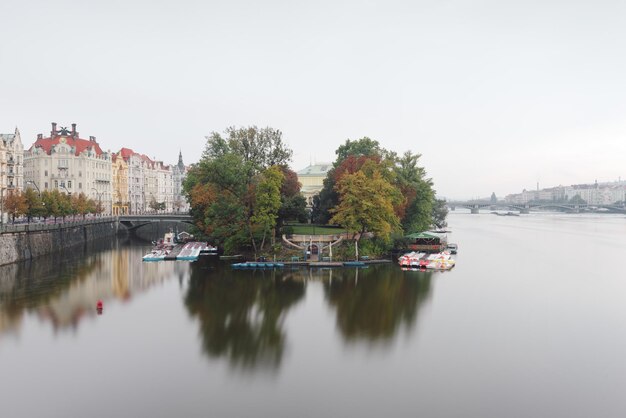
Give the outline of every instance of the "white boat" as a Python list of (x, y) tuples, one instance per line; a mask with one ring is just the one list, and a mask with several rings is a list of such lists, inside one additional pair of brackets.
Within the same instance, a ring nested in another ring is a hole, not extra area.
[(190, 261), (197, 260), (202, 251), (202, 250), (206, 248), (206, 244), (199, 242), (190, 242), (185, 244), (178, 254), (176, 258), (178, 260), (188, 260)]
[(418, 252), (411, 252), (406, 254), (405, 254), (398, 258), (398, 262), (401, 267), (419, 267), (420, 261), (426, 254)]
[(169, 254), (169, 250), (163, 249), (152, 249), (151, 252), (143, 256), (142, 259), (144, 261), (161, 261), (165, 259), (165, 256)]
[(218, 253), (218, 248), (210, 245), (208, 244), (206, 244), (206, 245), (200, 252), (201, 255), (217, 255)]
[(424, 267), (428, 269), (443, 270), (448, 270), (455, 266), (455, 260), (451, 258), (451, 254), (447, 251), (444, 251), (440, 253), (432, 254), (427, 257)]

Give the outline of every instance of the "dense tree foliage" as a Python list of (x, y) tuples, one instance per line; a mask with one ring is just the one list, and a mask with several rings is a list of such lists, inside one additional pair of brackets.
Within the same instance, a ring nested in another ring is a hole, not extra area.
[(255, 192), (253, 209), (253, 213), (249, 220), (249, 228), (251, 240), (256, 254), (259, 250), (255, 238), (255, 232), (260, 232), (262, 236), (261, 240), (260, 249), (262, 251), (264, 247), (265, 241), (269, 234), (273, 240), (279, 211), (281, 204), (281, 187), (284, 177), (279, 167), (273, 165), (260, 174), (255, 188)]
[(432, 181), (427, 178), (424, 168), (418, 165), (421, 156), (407, 151), (401, 156), (380, 147), (378, 142), (366, 137), (356, 141), (347, 140), (345, 144), (341, 145), (336, 152), (337, 158), (324, 181), (324, 186), (319, 195), (314, 198), (312, 217), (314, 222), (321, 223), (327, 223), (333, 218), (335, 223), (339, 221), (332, 216), (338, 206), (347, 205), (344, 201), (347, 197), (352, 204), (357, 205), (359, 200), (354, 200), (353, 192), (349, 195), (342, 196), (347, 190), (345, 186), (339, 186), (343, 178), (364, 170), (364, 167), (377, 167), (378, 172), (402, 197), (393, 201), (393, 210), (404, 232), (414, 232), (426, 230), (435, 225), (444, 225), (447, 212), (440, 204), (436, 203), (435, 194)]
[(285, 166), (280, 166), (284, 178), (280, 192), (281, 198), (281, 206), (279, 210), (276, 228), (279, 232), (285, 221), (295, 221), (303, 223), (307, 221), (308, 217), (306, 209), (306, 201), (304, 197), (300, 192), (301, 187), (296, 173)]
[[(230, 127), (222, 134), (214, 132), (207, 136), (207, 144), (201, 160), (190, 171), (184, 183), (184, 191), (191, 205), (191, 213), (198, 228), (206, 235), (212, 238), (229, 253), (246, 246), (256, 254), (263, 253), (267, 241), (272, 242), (286, 220), (306, 221), (306, 203), (301, 193), (296, 173), (286, 168), (293, 152), (284, 145), (281, 131), (253, 126), (240, 128)], [(311, 217), (314, 223), (334, 223), (346, 228), (358, 238), (365, 232), (373, 232), (384, 241), (396, 232), (415, 232), (429, 229), (434, 225), (445, 225), (445, 205), (436, 201), (432, 181), (426, 177), (425, 168), (418, 166), (420, 155), (407, 152), (400, 156), (381, 147), (377, 141), (365, 137), (355, 141), (348, 140), (336, 150), (337, 157), (325, 180), (323, 190), (315, 197)]]
[(375, 163), (371, 159), (362, 169), (352, 174), (348, 174), (341, 177), (336, 187), (340, 197), (339, 205), (331, 210), (332, 216), (330, 223), (343, 226), (350, 232), (357, 233), (357, 242), (363, 232), (372, 232), (384, 239), (389, 238), (390, 234), (401, 225), (393, 207), (403, 199), (400, 193), (383, 175)]
[(191, 212), (197, 227), (205, 234), (223, 246), (227, 252), (233, 251), (248, 244), (256, 254), (263, 251), (267, 236), (273, 241), (276, 227), (283, 221), (280, 216), (290, 216), (297, 212), (301, 204), (293, 197), (299, 193), (299, 185), (286, 168), (292, 154), (282, 140), (282, 132), (269, 128), (259, 129), (254, 126), (241, 128), (227, 128), (225, 137), (215, 131), (207, 137), (207, 144), (201, 161), (191, 169), (184, 184), (184, 190), (191, 204)]
[(443, 199), (435, 199), (433, 206), (433, 212), (432, 216), (433, 220), (433, 224), (438, 228), (445, 228), (447, 225), (447, 221), (448, 209), (446, 205), (446, 201)]

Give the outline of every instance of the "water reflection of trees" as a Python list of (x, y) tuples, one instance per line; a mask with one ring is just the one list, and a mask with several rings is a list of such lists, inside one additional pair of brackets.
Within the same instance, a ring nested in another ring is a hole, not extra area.
[(366, 269), (343, 269), (333, 270), (330, 279), (324, 281), (325, 294), (330, 305), (336, 308), (337, 324), (342, 336), (348, 341), (388, 342), (396, 335), (401, 326), (405, 326), (408, 331), (412, 329), (421, 308), (431, 295), (431, 272), (403, 271), (396, 266), (371, 266)]
[(283, 324), (286, 312), (304, 297), (305, 291), (305, 283), (286, 279), (281, 271), (236, 271), (213, 269), (208, 269), (200, 263), (194, 263), (185, 298), (185, 303), (190, 313), (199, 319), (203, 350), (209, 357), (226, 357), (232, 366), (244, 369), (278, 369), (285, 351), (286, 339)]

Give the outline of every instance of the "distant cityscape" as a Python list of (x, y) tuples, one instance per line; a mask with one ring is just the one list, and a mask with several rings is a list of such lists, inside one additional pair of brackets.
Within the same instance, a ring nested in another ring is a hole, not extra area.
[(554, 187), (532, 190), (528, 190), (524, 189), (521, 193), (517, 193), (506, 195), (504, 199), (505, 203), (520, 204), (531, 202), (569, 202), (574, 199), (580, 202), (581, 200), (590, 205), (607, 205), (615, 203), (621, 203), (625, 201), (626, 181), (619, 180), (614, 182), (606, 182), (600, 183), (596, 182), (589, 184), (581, 184), (565, 186), (561, 185)]

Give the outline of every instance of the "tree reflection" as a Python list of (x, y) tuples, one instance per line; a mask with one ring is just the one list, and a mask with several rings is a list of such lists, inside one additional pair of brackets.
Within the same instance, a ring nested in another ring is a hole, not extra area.
[(208, 269), (200, 263), (194, 263), (185, 299), (185, 303), (190, 313), (199, 319), (204, 352), (211, 357), (226, 357), (232, 366), (248, 369), (264, 368), (277, 369), (280, 365), (285, 348), (286, 337), (282, 327), (286, 311), (303, 298), (305, 291), (305, 283), (285, 279), (281, 271), (230, 271), (226, 273)]
[(364, 340), (370, 342), (388, 342), (393, 338), (402, 325), (411, 330), (420, 309), (431, 296), (431, 272), (406, 271), (382, 265), (363, 269), (349, 269), (333, 270), (331, 279), (324, 282), (325, 294), (330, 305), (337, 309), (337, 325), (342, 335), (347, 341), (354, 342)]

